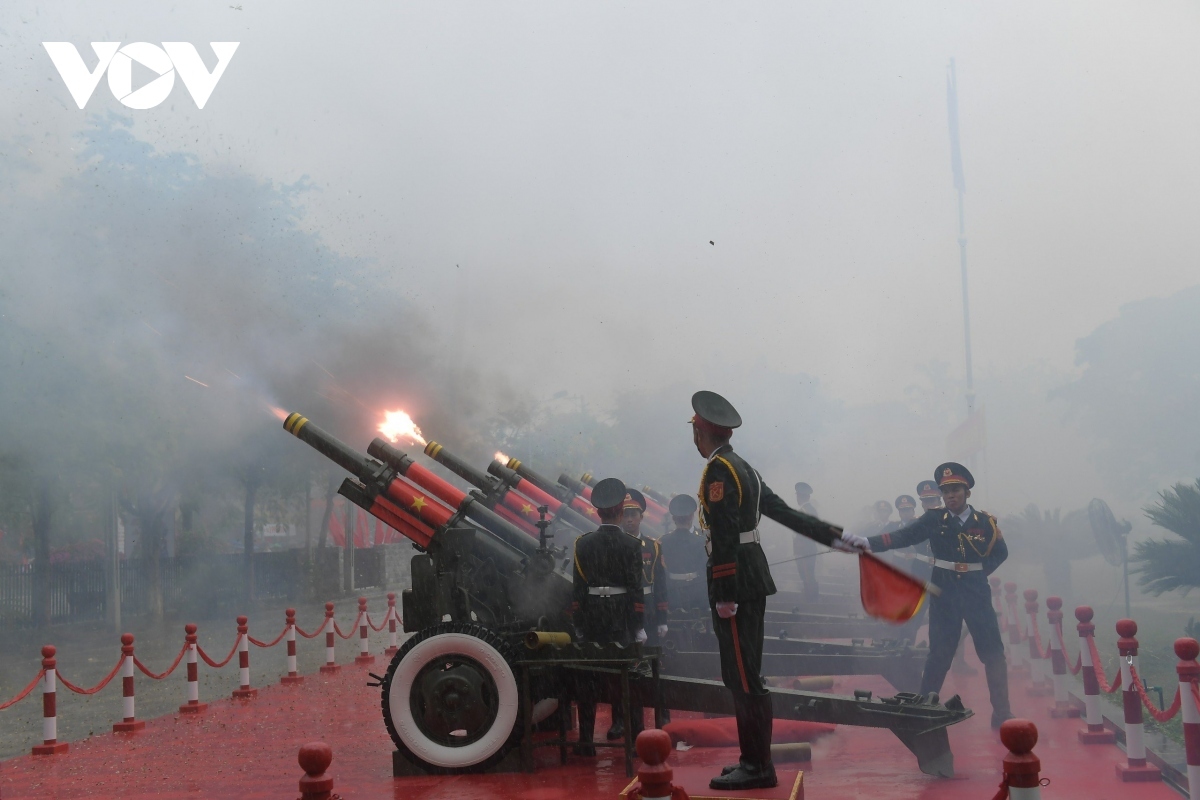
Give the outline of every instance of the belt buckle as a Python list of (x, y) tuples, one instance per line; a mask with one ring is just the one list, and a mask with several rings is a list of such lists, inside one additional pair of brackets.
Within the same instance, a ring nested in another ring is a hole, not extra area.
[(964, 573), (969, 571), (969, 564), (964, 562), (956, 562), (954, 568), (955, 572)]

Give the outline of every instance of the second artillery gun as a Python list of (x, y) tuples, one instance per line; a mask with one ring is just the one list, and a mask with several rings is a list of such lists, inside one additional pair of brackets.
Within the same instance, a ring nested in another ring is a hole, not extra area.
[[(657, 654), (656, 647), (576, 644), (560, 632), (570, 630), (567, 614), (571, 596), (570, 561), (556, 556), (543, 535), (540, 541), (490, 509), (474, 494), (466, 494), (424, 469), (383, 440), (375, 439), (364, 456), (294, 412), (284, 420), (284, 429), (351, 473), (338, 492), (408, 537), (419, 552), (412, 562), (413, 586), (402, 593), (404, 630), (413, 633), (391, 660), (380, 682), (383, 720), (400, 756), (427, 772), (471, 772), (491, 769), (525, 738), (532, 723), (554, 712), (560, 697), (570, 696), (573, 682), (600, 679), (615, 656), (627, 659)], [(913, 695), (878, 698), (775, 689), (771, 692), (776, 718), (887, 728), (916, 756), (920, 769), (930, 775), (954, 775), (947, 728), (973, 715), (956, 697), (934, 706)], [(657, 688), (652, 679), (634, 675), (629, 688), (647, 705), (694, 712), (732, 713), (730, 692), (718, 681), (661, 675)], [(520, 649), (530, 634), (535, 644), (548, 639), (559, 643), (541, 649), (546, 666), (530, 681), (530, 671), (518, 668)]]

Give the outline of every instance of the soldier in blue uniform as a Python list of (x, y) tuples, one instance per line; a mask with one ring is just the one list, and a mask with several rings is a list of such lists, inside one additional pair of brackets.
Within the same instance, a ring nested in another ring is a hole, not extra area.
[(675, 607), (685, 609), (708, 608), (705, 572), (708, 557), (704, 547), (704, 538), (693, 529), (694, 517), (698, 506), (695, 498), (690, 495), (677, 495), (670, 499), (669, 510), (675, 528), (659, 539), (663, 562), (667, 565), (668, 595)]
[[(614, 478), (608, 478), (597, 483), (592, 492), (592, 503), (596, 508), (601, 524), (599, 528), (576, 539), (574, 549), (573, 595), (572, 614), (578, 637), (582, 641), (611, 642), (627, 645), (634, 641), (645, 642), (647, 637), (643, 625), (643, 602), (641, 549), (637, 539), (626, 534), (619, 525), (627, 492), (624, 483)], [(583, 683), (578, 698), (580, 734), (576, 754), (590, 756), (596, 755), (593, 743), (598, 687)], [(641, 730), (642, 706), (630, 701), (635, 734)]]
[(732, 692), (741, 754), (740, 760), (710, 782), (710, 789), (733, 790), (775, 787), (777, 780), (770, 752), (773, 716), (771, 697), (760, 673), (762, 659), (766, 597), (777, 592), (760, 541), (758, 526), (762, 514), (781, 524), (824, 545), (849, 550), (866, 549), (866, 540), (790, 507), (765, 484), (759, 474), (734, 451), (729, 443), (734, 429), (741, 425), (741, 417), (727, 400), (713, 392), (701, 391), (692, 396), (694, 444), (706, 461), (698, 492), (702, 526), (707, 530), (709, 547), (708, 586), (714, 631), (718, 641), (723, 683)]
[(947, 462), (936, 468), (935, 477), (945, 503), (945, 510), (930, 511), (899, 531), (882, 533), (869, 539), (871, 550), (880, 552), (928, 541), (932, 555), (929, 560), (933, 567), (932, 583), (940, 588), (941, 594), (930, 599), (929, 618), (929, 653), (922, 677), (920, 692), (926, 695), (940, 691), (954, 656), (964, 621), (974, 641), (976, 652), (984, 665), (993, 711), (991, 721), (993, 729), (1011, 717), (1004, 647), (993, 606), (987, 577), (1008, 557), (1007, 547), (994, 517), (971, 507), (967, 502), (975, 479), (962, 464)]

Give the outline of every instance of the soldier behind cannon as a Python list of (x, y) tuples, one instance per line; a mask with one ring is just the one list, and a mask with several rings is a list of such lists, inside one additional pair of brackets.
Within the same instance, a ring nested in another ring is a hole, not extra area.
[(693, 522), (697, 507), (697, 500), (692, 495), (676, 495), (670, 500), (669, 507), (674, 529), (659, 539), (669, 589), (667, 594), (676, 608), (693, 609), (708, 608), (708, 602), (705, 572), (708, 557), (704, 547), (704, 538), (693, 529)]
[[(583, 641), (610, 642), (627, 645), (635, 641), (644, 643), (647, 637), (643, 624), (644, 609), (641, 547), (637, 539), (626, 534), (619, 525), (627, 492), (621, 480), (610, 478), (599, 481), (593, 489), (591, 499), (602, 524), (597, 530), (580, 537), (575, 541), (572, 613), (578, 638)], [(596, 707), (600, 692), (598, 686), (583, 684), (578, 697), (580, 734), (576, 754), (595, 756), (594, 735)], [(635, 736), (642, 728), (643, 708), (631, 698), (630, 706)]]

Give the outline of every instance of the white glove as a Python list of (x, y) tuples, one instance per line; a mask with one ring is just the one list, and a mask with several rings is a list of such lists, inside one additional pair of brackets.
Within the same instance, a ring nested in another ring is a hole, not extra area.
[(659, 638), (665, 637), (668, 632), (668, 625), (664, 624), (657, 625), (657, 633)]
[(727, 601), (729, 602), (720, 602), (716, 603), (716, 610), (719, 617), (723, 619), (728, 619), (734, 617), (737, 611), (737, 602)]
[(644, 628), (639, 628), (635, 635), (635, 640), (639, 643), (646, 643), (648, 636)]
[(842, 552), (870, 552), (870, 548), (868, 540), (864, 537), (843, 531), (839, 540), (835, 540), (832, 545), (833, 548)]

